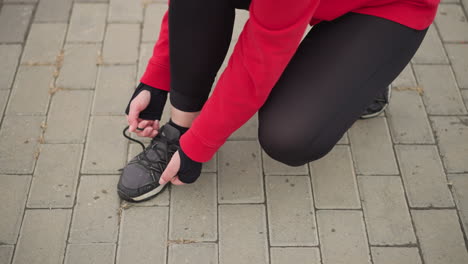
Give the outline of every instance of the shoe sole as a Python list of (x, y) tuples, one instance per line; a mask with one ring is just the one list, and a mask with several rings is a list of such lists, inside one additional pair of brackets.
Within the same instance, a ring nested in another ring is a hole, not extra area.
[(164, 188), (169, 184), (167, 183), (163, 185), (161, 185), (151, 191), (139, 196), (135, 197), (129, 197), (119, 190), (118, 189), (118, 193), (121, 199), (132, 202), (143, 202), (148, 200), (152, 198), (164, 190)]
[(388, 91), (388, 102), (381, 110), (377, 112), (372, 114), (366, 115), (361, 116), (360, 119), (367, 119), (375, 117), (379, 115), (385, 111), (388, 106), (390, 102), (392, 90), (391, 86)]

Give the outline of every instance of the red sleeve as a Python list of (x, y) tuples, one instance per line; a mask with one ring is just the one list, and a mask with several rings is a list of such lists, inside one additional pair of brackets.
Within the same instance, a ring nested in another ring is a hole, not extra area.
[(289, 0), (253, 0), (250, 6), (250, 16), (241, 33), (225, 70), (222, 74), (212, 94), (203, 107), (200, 114), (194, 121), (191, 127), (180, 139), (181, 146), (185, 153), (193, 160), (200, 162), (209, 161), (215, 153), (231, 134), (251, 118), (265, 102), (271, 90), (277, 81), (295, 52), (299, 44), (307, 26), (318, 4), (318, 0), (297, 0), (293, 3)]
[(148, 63), (146, 70), (144, 74), (140, 80), (143, 83), (156, 88), (167, 91), (170, 91), (170, 71), (169, 48), (169, 42), (168, 19), (168, 12), (167, 10), (162, 19), (159, 37), (155, 45), (153, 50), (153, 54)]

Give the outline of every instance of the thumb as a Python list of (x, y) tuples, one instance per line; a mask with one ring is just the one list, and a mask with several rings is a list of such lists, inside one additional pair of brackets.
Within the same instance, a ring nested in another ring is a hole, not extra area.
[(129, 131), (131, 132), (135, 132), (138, 125), (138, 119), (140, 111), (136, 106), (131, 104), (130, 107), (129, 114), (127, 118), (129, 125)]
[(173, 177), (175, 177), (179, 169), (179, 166), (176, 164), (180, 164), (180, 158), (178, 152), (179, 151), (175, 152), (171, 159), (166, 168), (162, 174), (160, 180), (159, 179), (159, 184), (164, 184), (172, 180)]
[(129, 131), (131, 132), (135, 132), (138, 125), (138, 120), (140, 112), (145, 109), (148, 105), (150, 100), (150, 93), (147, 91), (141, 91), (139, 95), (134, 98), (130, 104), (129, 114), (127, 118), (128, 119), (129, 127)]

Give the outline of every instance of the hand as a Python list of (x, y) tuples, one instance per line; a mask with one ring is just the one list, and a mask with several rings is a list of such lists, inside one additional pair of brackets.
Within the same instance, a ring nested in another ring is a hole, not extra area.
[(159, 181), (159, 184), (164, 184), (170, 181), (172, 184), (177, 185), (184, 185), (185, 183), (181, 182), (177, 173), (179, 172), (181, 160), (180, 161), (179, 151), (176, 151), (172, 157), (166, 168), (162, 174)]
[(139, 117), (140, 112), (147, 108), (149, 104), (151, 99), (151, 95), (149, 91), (143, 90), (131, 101), (129, 108), (129, 115), (128, 113), (127, 118), (129, 125), (129, 132), (136, 132), (137, 135), (141, 137), (149, 137), (153, 138), (157, 135), (159, 128), (159, 120), (144, 120)]

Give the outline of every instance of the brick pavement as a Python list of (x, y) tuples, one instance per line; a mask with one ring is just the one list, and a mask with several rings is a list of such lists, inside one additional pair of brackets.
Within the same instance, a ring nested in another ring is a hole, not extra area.
[[(193, 185), (169, 188), (155, 199), (139, 204), (121, 202), (115, 192), (119, 169), (139, 151), (139, 147), (120, 136), (125, 120), (122, 112), (134, 86), (143, 72), (159, 32), (159, 22), (167, 6), (165, 0), (0, 0), (0, 191), (6, 199), (0, 204), (0, 264), (39, 263), (55, 264), (112, 263), (221, 263), (258, 264), (262, 263), (383, 264), (468, 264), (467, 241), (468, 229), (468, 0), (444, 0), (423, 44), (412, 61), (393, 83), (393, 97), (389, 109), (378, 118), (357, 122), (326, 158), (300, 167), (289, 167), (268, 157), (257, 142), (257, 115), (231, 136), (211, 161), (205, 164), (201, 178)], [(233, 40), (234, 45), (248, 16), (246, 11), (238, 11)], [(167, 106), (162, 121), (168, 120), (169, 110)]]

